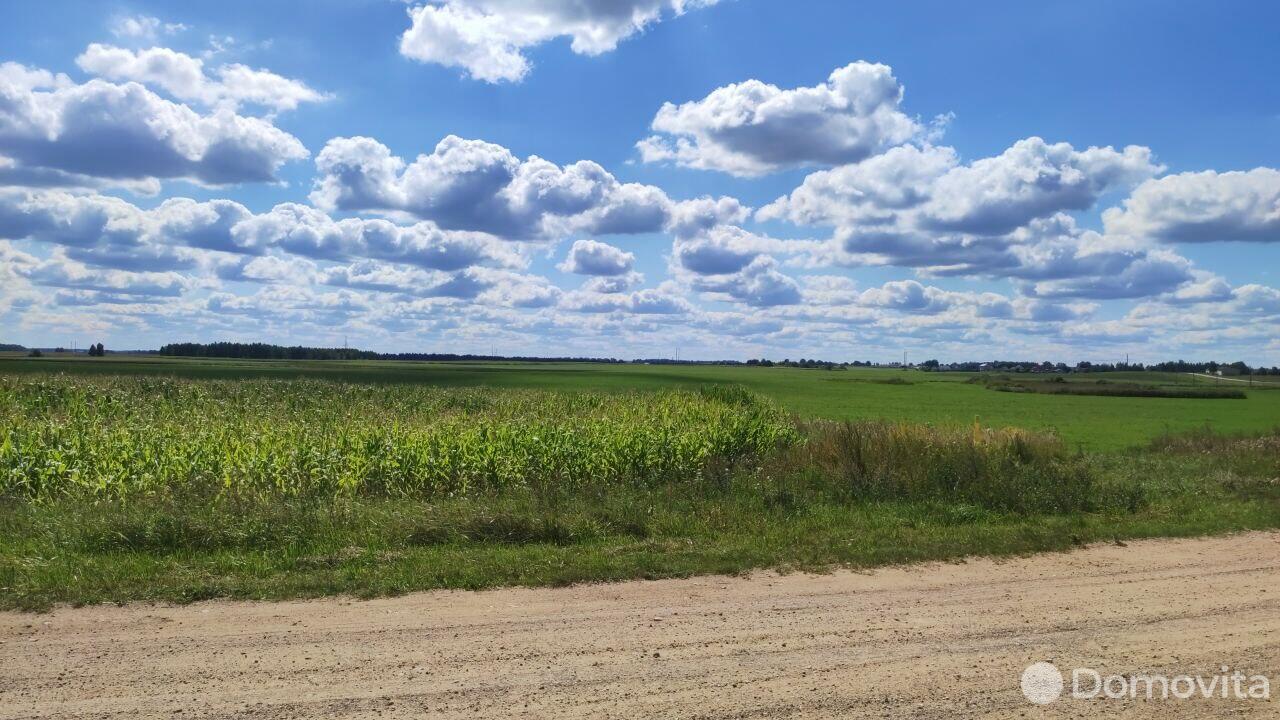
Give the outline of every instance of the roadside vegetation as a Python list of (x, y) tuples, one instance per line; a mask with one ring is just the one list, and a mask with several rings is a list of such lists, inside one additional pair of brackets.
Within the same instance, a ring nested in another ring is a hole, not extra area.
[(0, 376), (0, 607), (38, 609), (59, 603), (147, 600), (187, 601), (215, 597), (275, 598), (343, 593), (370, 596), (439, 587), (469, 588), (740, 572), (760, 567), (818, 569), (1068, 548), (1075, 544), (1158, 535), (1186, 535), (1280, 526), (1280, 433), (1228, 436), (1206, 430), (1160, 437), (1139, 448), (1107, 453), (1085, 452), (1052, 433), (993, 427), (979, 421), (938, 425), (890, 420), (804, 418), (739, 385), (705, 385), (623, 392), (457, 387), (282, 378), (242, 380), (26, 373)]

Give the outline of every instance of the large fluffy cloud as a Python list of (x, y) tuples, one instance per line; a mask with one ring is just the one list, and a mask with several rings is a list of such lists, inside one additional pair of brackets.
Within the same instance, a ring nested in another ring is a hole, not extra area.
[(163, 271), (189, 268), (194, 264), (191, 254), (163, 243), (153, 242), (153, 226), (148, 213), (120, 199), (101, 195), (79, 195), (58, 191), (32, 191), (0, 190), (0, 238), (19, 240), (27, 239), (59, 246), (71, 259), (94, 266), (133, 271)]
[[(1108, 147), (1077, 150), (1065, 143), (1051, 144), (1035, 137), (1017, 142), (1002, 154), (962, 165), (953, 149), (933, 146), (901, 146), (864, 161), (810, 174), (798, 189), (756, 213), (761, 220), (785, 219), (800, 225), (821, 225), (835, 228), (830, 246), (818, 246), (816, 264), (888, 264), (916, 268), (932, 274), (993, 276), (1026, 280), (1026, 287), (1053, 296), (1131, 297), (1168, 292), (1191, 277), (1188, 263), (1169, 253), (1154, 255), (1139, 243), (1078, 229), (1068, 212), (1089, 209), (1106, 193), (1129, 187), (1160, 171), (1146, 148), (1132, 146), (1120, 151)], [(1092, 282), (1097, 282), (1095, 293), (1088, 292)]]
[(1150, 297), (1177, 291), (1183, 284), (1192, 282), (1197, 277), (1189, 261), (1168, 250), (1155, 249), (1142, 242), (1079, 228), (1070, 215), (1057, 214), (1049, 218), (1036, 219), (1008, 235), (985, 239), (949, 234), (939, 237), (922, 234), (909, 236), (887, 235), (884, 245), (872, 249), (884, 251), (885, 255), (847, 253), (838, 240), (816, 264), (826, 263), (856, 265), (873, 262), (914, 267), (929, 274), (944, 276), (979, 276), (1010, 279), (1030, 297), (1110, 299)]
[[(1174, 253), (1163, 251), (1126, 252), (1104, 255), (1098, 267), (1112, 272), (1098, 272), (1051, 280), (1043, 280), (1024, 285), (1024, 292), (1031, 296), (1045, 298), (1077, 298), (1100, 299), (1139, 298), (1156, 296), (1168, 292), (1172, 292), (1193, 279), (1190, 262)], [(1089, 256), (1076, 258), (1088, 262)]]
[(1032, 221), (1061, 211), (1089, 209), (1106, 192), (1131, 186), (1159, 172), (1148, 148), (1131, 146), (1119, 151), (1109, 147), (1092, 147), (1078, 151), (1066, 143), (1048, 143), (1037, 136), (1018, 141), (1001, 154), (962, 165), (951, 148), (903, 146), (861, 163), (810, 174), (799, 188), (759, 212), (761, 219), (785, 218), (797, 223), (848, 227), (851, 234), (882, 235), (887, 232), (961, 233), (991, 237), (1008, 233)]
[(733, 225), (721, 225), (687, 236), (676, 236), (673, 246), (673, 258), (680, 268), (701, 275), (715, 275), (739, 272), (763, 254), (787, 250), (787, 243), (752, 233)]
[(669, 14), (679, 15), (688, 9), (715, 4), (719, 0), (442, 0), (410, 9), (411, 27), (401, 36), (400, 51), (404, 56), (423, 62), (462, 68), (472, 77), (489, 82), (519, 81), (527, 75), (532, 65), (522, 51), (557, 37), (569, 37), (574, 53), (596, 55), (613, 50), (619, 42)]
[(711, 299), (736, 302), (755, 307), (769, 307), (798, 304), (803, 300), (799, 285), (795, 280), (777, 269), (777, 261), (770, 255), (757, 255), (744, 265), (723, 273), (697, 273), (687, 276), (688, 285), (693, 289), (707, 294)]
[[(693, 290), (704, 293), (713, 300), (739, 303), (755, 307), (771, 307), (796, 304), (802, 301), (800, 286), (793, 278), (780, 271), (774, 253), (786, 254), (809, 248), (809, 241), (786, 241), (750, 232), (735, 225), (721, 224), (704, 227), (699, 223), (686, 223), (681, 226), (685, 232), (677, 232), (674, 237), (669, 265), (673, 276)], [(707, 214), (708, 222), (716, 213)]]
[(277, 111), (292, 110), (302, 103), (322, 101), (328, 97), (298, 80), (287, 78), (266, 70), (256, 69), (240, 64), (224, 64), (215, 69), (212, 76), (206, 73), (203, 60), (168, 48), (158, 47), (137, 51), (103, 44), (93, 43), (76, 60), (78, 66), (87, 72), (111, 81), (133, 81), (159, 88), (180, 100), (200, 103), (207, 106), (226, 106), (236, 110), (241, 104), (253, 104)]
[(635, 255), (608, 244), (592, 240), (585, 239), (574, 242), (564, 262), (558, 266), (562, 271), (583, 275), (612, 277), (625, 275), (632, 270), (635, 260)]
[(1017, 142), (999, 156), (977, 160), (969, 165), (955, 167), (939, 177), (930, 189), (930, 200), (920, 208), (920, 223), (929, 228), (987, 235), (1008, 232), (1034, 219), (1065, 210), (1084, 210), (1092, 207), (1104, 192), (1134, 184), (1160, 171), (1147, 147), (1130, 146), (1119, 152), (1109, 147), (1092, 147), (1079, 151), (1066, 143), (1047, 143), (1038, 137)]
[(954, 149), (943, 147), (905, 145), (863, 161), (812, 173), (790, 194), (761, 209), (757, 214), (762, 220), (785, 219), (800, 225), (863, 225), (868, 226), (895, 225), (899, 213), (913, 211), (932, 199), (934, 186), (941, 177), (960, 165)]
[(644, 161), (671, 161), (687, 167), (718, 170), (738, 175), (758, 175), (786, 168), (809, 165), (837, 165), (859, 161), (890, 146), (906, 142), (922, 132), (919, 124), (900, 110), (903, 90), (888, 66), (859, 61), (834, 71), (823, 85), (786, 90), (753, 79), (717, 89), (703, 99), (676, 105), (667, 102), (658, 112), (651, 125), (658, 134), (637, 143)]
[[(1020, 280), (1024, 292), (1030, 296), (1105, 299), (1149, 297), (1177, 291), (1181, 286), (1194, 280), (1195, 274), (1189, 261), (1168, 250), (1154, 249), (1141, 241), (1080, 229), (1069, 215), (1059, 214), (1049, 218), (1035, 221), (1009, 236), (1013, 243), (1003, 255), (1007, 260), (999, 267), (984, 270), (989, 274), (1001, 274)], [(966, 274), (982, 268), (959, 266), (953, 269), (952, 274)]]
[(567, 310), (583, 313), (606, 313), (640, 315), (681, 315), (693, 312), (694, 308), (682, 297), (678, 289), (672, 284), (664, 284), (659, 287), (630, 292), (600, 292), (588, 289), (567, 293), (561, 301), (560, 306)]
[(189, 277), (176, 272), (138, 272), (97, 268), (87, 266), (70, 258), (58, 250), (51, 258), (18, 269), (18, 273), (35, 284), (49, 287), (93, 291), (134, 296), (153, 296), (176, 297), (193, 284)]
[(1124, 201), (1123, 209), (1115, 208), (1103, 213), (1107, 232), (1146, 237), (1166, 243), (1197, 243), (1231, 241), (1258, 242), (1280, 242), (1280, 171), (1270, 168), (1258, 168), (1245, 172), (1218, 172), (1210, 171), (1169, 175), (1143, 183)]
[(912, 267), (925, 274), (941, 276), (978, 276), (1013, 280), (1029, 295), (1041, 294), (1062, 297), (1115, 298), (1152, 296), (1175, 291), (1179, 286), (1196, 278), (1190, 262), (1170, 251), (1155, 249), (1144, 243), (1079, 228), (1071, 216), (1060, 213), (1051, 217), (1035, 220), (1007, 235), (987, 239), (949, 233), (941, 235), (885, 233), (874, 246), (867, 235), (859, 236), (858, 253), (847, 251), (844, 237), (837, 233), (831, 243), (815, 243), (800, 249), (804, 263), (814, 266), (837, 265), (895, 265)]
[(277, 206), (268, 212), (250, 217), (232, 227), (229, 236), (234, 248), (256, 249), (277, 247), (291, 253), (312, 258), (333, 260), (376, 259), (439, 270), (457, 270), (476, 265), (489, 265), (499, 267), (520, 267), (525, 263), (516, 249), (492, 236), (471, 232), (445, 231), (430, 223), (401, 226), (385, 220), (356, 218), (336, 220), (323, 212), (305, 205), (286, 203)]
[(592, 233), (642, 233), (662, 230), (670, 216), (672, 203), (663, 192), (650, 186), (621, 183), (597, 163), (583, 160), (563, 167), (535, 156), (521, 160), (501, 145), (449, 136), (440, 141), (431, 154), (421, 155), (410, 164), (392, 154), (388, 148), (375, 140), (361, 137), (331, 139), (315, 160), (320, 176), (310, 197), (315, 204), (325, 209), (355, 211), (401, 211), (450, 229), (481, 231), (513, 239), (535, 239), (580, 231)]
[(1011, 278), (1027, 296), (1052, 299), (1111, 299), (1151, 297), (1175, 293), (1198, 277), (1190, 262), (1170, 251), (1154, 249), (1143, 237), (1111, 231), (1124, 220), (1108, 221), (1105, 234), (1079, 228), (1070, 212), (1090, 209), (1107, 193), (1144, 183), (1141, 189), (1161, 182), (1148, 180), (1161, 170), (1146, 148), (1131, 146), (1119, 151), (1109, 147), (1078, 150), (1065, 143), (1051, 144), (1035, 137), (1017, 142), (1002, 154), (962, 164), (953, 149), (928, 145), (896, 147), (864, 161), (810, 174), (798, 189), (756, 213), (761, 220), (785, 219), (800, 225), (821, 225), (835, 228), (830, 245), (814, 245), (810, 264), (885, 264), (911, 267), (930, 274)]
[(955, 302), (954, 294), (932, 286), (926, 286), (913, 280), (887, 282), (881, 286), (863, 291), (858, 297), (859, 304), (868, 306), (888, 308), (910, 312), (935, 313), (947, 309)]
[(7, 157), (15, 169), (63, 174), (70, 184), (78, 177), (125, 181), (184, 179), (212, 185), (276, 180), (279, 167), (287, 161), (306, 158), (309, 154), (300, 141), (263, 119), (241, 116), (226, 108), (206, 115), (160, 97), (138, 83), (113, 84), (99, 79), (76, 85), (66, 77), (10, 63), (0, 64), (0, 157)]
[(152, 210), (143, 210), (118, 198), (53, 191), (0, 191), (0, 238), (35, 241), (62, 247), (69, 256), (86, 264), (129, 270), (162, 270), (187, 268), (193, 264), (191, 249), (256, 256), (276, 250), (309, 258), (338, 261), (376, 259), (435, 270), (454, 271), (477, 265), (507, 268), (522, 268), (525, 262), (517, 247), (487, 234), (446, 230), (425, 222), (404, 226), (380, 219), (336, 219), (312, 207), (286, 202), (258, 215), (235, 202), (224, 200), (200, 202), (184, 198), (171, 198)]

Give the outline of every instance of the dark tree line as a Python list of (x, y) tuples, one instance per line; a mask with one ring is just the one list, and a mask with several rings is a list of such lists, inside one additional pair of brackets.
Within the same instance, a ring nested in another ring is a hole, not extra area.
[(548, 362), (589, 362), (622, 363), (626, 361), (610, 358), (557, 357), (530, 357), (445, 353), (383, 353), (345, 348), (323, 348), (300, 346), (284, 346), (262, 343), (215, 342), (211, 343), (170, 343), (160, 348), (159, 354), (167, 356), (286, 360), (397, 360), (420, 361), (503, 361)]
[(169, 356), (247, 359), (300, 360), (352, 360), (379, 359), (379, 353), (345, 348), (322, 348), (298, 346), (284, 346), (262, 343), (215, 342), (211, 343), (175, 343), (167, 344), (160, 348), (159, 354)]
[[(834, 370), (843, 369), (852, 366), (861, 366), (865, 363), (856, 362), (836, 362), (802, 358), (794, 361), (788, 358), (780, 361), (774, 361), (766, 359), (749, 359), (745, 364), (749, 366), (772, 367), (792, 367), (796, 368)], [(865, 366), (872, 366), (869, 362)]]
[(1244, 375), (1280, 375), (1280, 367), (1260, 367), (1254, 368), (1240, 361), (1230, 363), (1208, 362), (1190, 362), (1179, 360), (1150, 365), (1147, 369), (1169, 372), (1187, 372), (1212, 373), (1221, 371)]
[[(159, 354), (167, 356), (281, 360), (371, 360), (569, 362), (667, 364), (738, 365), (836, 370), (851, 367), (873, 367), (879, 364), (868, 361), (836, 362), (809, 358), (774, 360), (765, 359), (706, 361), (692, 361), (656, 358), (627, 361), (614, 358), (509, 356), (449, 353), (383, 353), (347, 348), (327, 348), (300, 346), (284, 346), (265, 343), (216, 342), (212, 343), (170, 343), (160, 348)], [(1093, 363), (1084, 361), (1071, 365), (1064, 363), (1002, 360), (982, 362), (941, 363), (934, 358), (913, 366), (926, 371), (977, 371), (1082, 373), (1115, 371), (1216, 372), (1244, 375), (1280, 375), (1280, 368), (1253, 368), (1241, 361), (1230, 363), (1173, 361), (1147, 365), (1140, 363)], [(102, 343), (90, 346), (89, 355), (104, 354)]]

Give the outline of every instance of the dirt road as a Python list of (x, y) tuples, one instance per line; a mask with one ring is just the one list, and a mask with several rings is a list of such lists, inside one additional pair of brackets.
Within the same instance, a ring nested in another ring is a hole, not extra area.
[(1053, 717), (1279, 717), (1280, 701), (1209, 699), (1136, 701), (1063, 699), (1042, 708), (1028, 703), (1019, 688), (1020, 673), (1031, 662), (1047, 660), (1061, 668), (1090, 667), (1104, 673), (1219, 674), (1221, 665), (1280, 681), (1280, 533), (1257, 533), (1217, 539), (1137, 542), (1003, 561), (982, 560), (820, 576), (759, 574), (750, 578), (704, 578), (553, 589), (426, 593), (374, 601), (329, 600), (282, 603), (213, 602), (181, 607), (132, 606), (67, 609), (44, 615), (0, 614), (0, 717), (498, 718)]
[(1252, 377), (1248, 378), (1237, 378), (1211, 375), (1206, 373), (1187, 373), (1190, 376), (1204, 378), (1215, 381), (1222, 381), (1244, 383), (1252, 385), (1256, 385), (1264, 387), (1277, 385), (1277, 383), (1266, 380), (1255, 381)]

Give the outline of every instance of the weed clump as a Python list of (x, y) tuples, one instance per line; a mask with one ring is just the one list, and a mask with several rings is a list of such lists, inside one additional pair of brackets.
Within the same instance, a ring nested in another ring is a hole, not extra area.
[(1100, 487), (1095, 471), (1085, 458), (1070, 453), (1056, 436), (1013, 429), (994, 430), (975, 427), (973, 431), (877, 421), (809, 422), (804, 429), (807, 440), (786, 450), (779, 461), (782, 468), (793, 468), (840, 493), (861, 500), (943, 501), (1010, 513), (1061, 513), (1092, 510), (1114, 503)]

